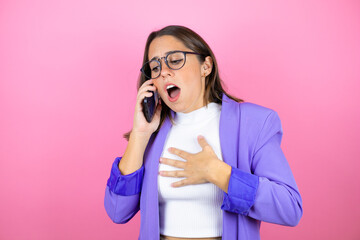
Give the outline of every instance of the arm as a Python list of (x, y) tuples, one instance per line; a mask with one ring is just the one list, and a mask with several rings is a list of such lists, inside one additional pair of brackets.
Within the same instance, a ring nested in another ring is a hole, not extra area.
[(149, 140), (149, 137), (144, 135), (134, 135), (130, 134), (129, 143), (122, 158), (116, 158), (112, 166), (110, 176), (107, 182), (104, 201), (105, 210), (114, 223), (126, 223), (139, 211), (140, 207), (139, 205), (140, 195), (144, 172), (143, 159), (145, 149)]
[(279, 116), (274, 110), (268, 116), (258, 137), (254, 152), (252, 159), (252, 169), (254, 174), (247, 173), (236, 168), (232, 167), (228, 185), (228, 191), (224, 193), (224, 201), (221, 207), (222, 209), (254, 218), (263, 221), (290, 226), (296, 226), (301, 218), (303, 212), (302, 207), (302, 200), (289, 165), (284, 155), (280, 146), (283, 133)]
[(112, 166), (111, 173), (109, 179), (108, 179), (105, 193), (104, 204), (106, 212), (113, 222), (118, 223), (126, 223), (138, 212), (140, 208), (139, 203), (140, 198), (140, 194), (144, 172), (144, 166), (132, 173), (127, 175), (122, 175), (120, 171), (118, 166), (121, 158), (117, 157)]

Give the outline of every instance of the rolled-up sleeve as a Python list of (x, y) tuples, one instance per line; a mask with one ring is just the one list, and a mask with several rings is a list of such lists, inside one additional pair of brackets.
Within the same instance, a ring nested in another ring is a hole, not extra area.
[(111, 169), (111, 173), (109, 178), (107, 182), (107, 186), (108, 186), (110, 190), (116, 194), (126, 196), (138, 194), (141, 190), (142, 182), (143, 182), (144, 170), (144, 166), (142, 165), (139, 169), (132, 173), (127, 175), (122, 175), (120, 171), (118, 166), (121, 159), (121, 157), (117, 157), (114, 162)]
[(247, 173), (236, 168), (232, 167), (229, 181), (228, 192), (224, 194), (224, 199), (223, 203), (221, 207), (224, 210), (230, 211), (235, 213), (247, 215), (250, 208), (254, 203), (257, 189), (259, 182), (259, 177), (252, 174)]
[(111, 170), (110, 176), (107, 182), (105, 193), (104, 202), (104, 206), (106, 211), (108, 215), (114, 223), (126, 223), (139, 211), (140, 207), (140, 195), (142, 184), (144, 172), (144, 166), (132, 173), (127, 175), (122, 175), (118, 167), (121, 157), (117, 157), (113, 163)]

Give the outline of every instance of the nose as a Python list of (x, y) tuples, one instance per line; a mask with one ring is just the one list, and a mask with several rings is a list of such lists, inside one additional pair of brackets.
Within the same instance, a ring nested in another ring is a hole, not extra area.
[(172, 69), (169, 68), (165, 61), (165, 58), (161, 58), (163, 59), (160, 59), (161, 67), (161, 71), (160, 75), (165, 78), (167, 76), (171, 76), (173, 72), (172, 73)]

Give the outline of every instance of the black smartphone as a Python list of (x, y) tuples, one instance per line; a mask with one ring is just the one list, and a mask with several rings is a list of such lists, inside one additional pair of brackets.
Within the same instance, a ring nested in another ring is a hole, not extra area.
[(145, 97), (142, 102), (142, 106), (144, 115), (147, 121), (148, 122), (150, 123), (151, 122), (153, 117), (155, 113), (156, 108), (158, 103), (158, 94), (156, 90), (151, 97)]

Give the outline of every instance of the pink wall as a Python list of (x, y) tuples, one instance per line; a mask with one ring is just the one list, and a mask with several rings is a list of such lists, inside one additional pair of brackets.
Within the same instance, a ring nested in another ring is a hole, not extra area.
[(67, 0), (51, 1), (45, 0), (23, 1), (0, 1), (0, 239), (137, 239), (140, 220), (139, 214), (126, 225), (115, 225), (107, 216), (103, 206), (104, 190), (113, 160), (122, 154), (127, 144), (121, 135), (131, 128), (136, 92), (136, 84), (146, 37), (152, 31), (170, 24), (186, 25), (201, 34), (213, 49), (220, 65), (221, 75), (230, 93), (244, 99), (276, 110), (282, 121), (284, 133), (282, 147), (292, 169), (303, 199), (304, 214), (298, 226), (293, 228), (263, 222), (261, 232), (262, 239), (359, 239), (360, 197), (360, 136), (360, 1), (231, 1), (142, 1), (111, 1)]

